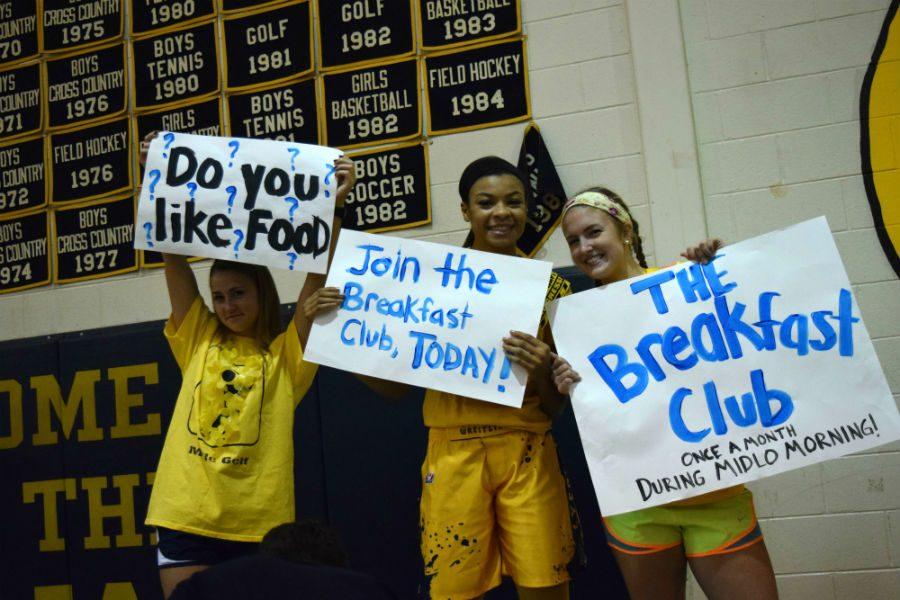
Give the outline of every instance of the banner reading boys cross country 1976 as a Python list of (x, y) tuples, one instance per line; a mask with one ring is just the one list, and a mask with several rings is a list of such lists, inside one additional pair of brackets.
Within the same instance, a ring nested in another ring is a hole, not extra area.
[(864, 326), (846, 274), (824, 217), (724, 248), (709, 265), (685, 263), (641, 277), (564, 298), (553, 304), (551, 322), (558, 351), (582, 377), (572, 393), (572, 403), (602, 513), (609, 515), (683, 499), (887, 443), (900, 438), (900, 417)]
[(340, 310), (318, 317), (312, 328), (304, 359), (354, 372), (516, 407), (521, 406), (527, 375), (524, 369), (509, 362), (502, 349), (502, 340), (512, 329), (536, 335), (552, 266), (550, 263), (482, 252), (471, 249), (342, 230), (326, 284), (343, 290), (345, 298)]
[(275, 268), (321, 273), (326, 271), (336, 190), (335, 161), (342, 153), (336, 149), (295, 143), (162, 132), (150, 146), (135, 224), (135, 248), (260, 264)]

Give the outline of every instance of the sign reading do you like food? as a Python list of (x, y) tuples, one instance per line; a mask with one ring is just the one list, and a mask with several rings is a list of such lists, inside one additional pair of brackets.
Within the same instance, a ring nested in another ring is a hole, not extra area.
[(342, 153), (332, 148), (284, 142), (219, 137), (163, 132), (151, 142), (135, 225), (135, 248), (224, 259), (284, 269), (321, 273), (326, 271), (337, 185), (334, 162)]

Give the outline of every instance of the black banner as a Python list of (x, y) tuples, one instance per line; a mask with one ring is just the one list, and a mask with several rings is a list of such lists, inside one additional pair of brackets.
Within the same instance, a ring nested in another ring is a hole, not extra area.
[(140, 36), (147, 33), (165, 31), (176, 26), (180, 26), (215, 15), (214, 0), (166, 0), (162, 2), (155, 0), (131, 0), (131, 31), (134, 36)]
[(355, 70), (328, 74), (322, 77), (324, 92), (325, 144), (334, 147), (347, 148), (407, 139), (418, 136), (421, 131), (421, 124), (419, 104), (419, 71), (416, 59), (408, 59)]
[[(167, 131), (188, 133), (200, 135), (220, 136), (224, 135), (222, 113), (222, 102), (220, 98), (215, 97), (210, 99), (188, 104), (179, 105), (165, 110), (137, 115), (135, 119), (136, 123), (136, 140), (143, 140), (146, 135), (153, 131)], [(144, 169), (141, 165), (139, 174), (142, 181)]]
[(526, 129), (518, 160), (518, 168), (528, 175), (533, 201), (524, 232), (517, 244), (518, 249), (526, 256), (531, 257), (537, 252), (549, 237), (558, 224), (567, 196), (549, 152), (543, 140), (537, 125), (532, 124)]
[(357, 181), (354, 188), (347, 198), (343, 226), (348, 229), (376, 232), (409, 228), (431, 222), (430, 187), (426, 146), (418, 143), (410, 145), (351, 155), (356, 166)]
[(97, 204), (54, 210), (54, 283), (64, 283), (99, 278), (138, 269), (137, 252), (133, 247), (134, 225), (134, 199), (130, 196)]
[(77, 2), (70, 0), (43, 0), (42, 20), (43, 40), (43, 51), (48, 52), (67, 50), (121, 38), (123, 34), (123, 13), (121, 0), (81, 0)]
[(298, 0), (286, 6), (226, 18), (223, 23), (224, 32), (226, 73), (226, 90), (242, 89), (263, 84), (283, 81), (311, 73), (313, 68), (310, 6), (308, 0)]
[(0, 65), (27, 59), (35, 56), (39, 53), (38, 34), (38, 16), (36, 0), (0, 0)]
[(215, 26), (212, 22), (188, 29), (171, 32), (133, 42), (133, 70), (135, 97), (135, 109), (157, 108), (213, 94), (219, 92), (219, 77)]
[(285, 85), (228, 96), (230, 134), (233, 136), (296, 142), (319, 145), (318, 110), (315, 79), (310, 79)]
[(40, 130), (42, 118), (41, 103), (41, 70), (38, 61), (6, 70), (0, 71), (0, 139), (7, 139), (35, 132)]
[(319, 40), (319, 64), (323, 70), (331, 68), (371, 62), (387, 58), (407, 56), (414, 52), (412, 17), (412, 0), (381, 0), (318, 0)]
[(46, 61), (47, 85), (47, 127), (52, 129), (90, 122), (120, 114), (126, 110), (125, 46), (121, 42), (113, 45)]
[(426, 96), (428, 107), (427, 131), (428, 135), (452, 133), (508, 124), (530, 118), (530, 106), (528, 80), (524, 42), (520, 40), (495, 43), (459, 51), (425, 57)]
[(419, 25), (421, 48), (426, 49), (445, 48), (517, 34), (521, 32), (521, 24), (519, 0), (419, 0)]
[(47, 211), (42, 210), (23, 216), (0, 219), (0, 294), (27, 289), (49, 283), (49, 262), (48, 241), (49, 235)]
[(50, 135), (49, 159), (52, 166), (51, 171), (50, 194), (52, 204), (93, 199), (126, 190), (132, 186), (128, 117), (76, 130)]
[(19, 141), (6, 145), (0, 146), (0, 215), (9, 214), (44, 206), (47, 201), (47, 180), (44, 167), (44, 137), (38, 137)]
[(228, 13), (258, 7), (268, 6), (286, 1), (284, 0), (219, 0), (222, 12)]

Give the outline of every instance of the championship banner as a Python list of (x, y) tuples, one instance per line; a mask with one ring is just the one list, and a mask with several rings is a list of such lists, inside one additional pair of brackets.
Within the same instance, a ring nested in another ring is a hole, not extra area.
[(44, 166), (44, 150), (45, 138), (41, 136), (16, 141), (8, 144), (0, 144), (0, 216), (45, 206), (47, 202), (47, 192), (48, 182)]
[(526, 256), (531, 257), (540, 249), (558, 225), (567, 196), (554, 164), (537, 125), (532, 122), (526, 130), (520, 152), (517, 166), (528, 176), (533, 202), (526, 224), (525, 230), (517, 244), (518, 249)]
[(267, 7), (284, 2), (286, 0), (218, 0), (220, 7), (220, 12), (225, 13), (231, 13), (253, 8)]
[(42, 13), (42, 48), (44, 52), (53, 52), (85, 47), (122, 38), (123, 34), (123, 11), (122, 0), (81, 0), (77, 2), (70, 0), (41, 0), (43, 8)]
[(183, 27), (196, 22), (215, 15), (215, 9), (214, 0), (168, 0), (162, 2), (143, 0), (131, 0), (130, 12), (131, 20), (130, 29), (133, 37), (141, 37), (148, 34), (169, 31), (177, 27)]
[(503, 125), (530, 119), (530, 102), (527, 65), (524, 41), (519, 39), (426, 56), (423, 62), (425, 72), (428, 135), (447, 134)]
[(56, 129), (95, 122), (104, 118), (116, 116), (125, 112), (127, 102), (125, 46), (122, 42), (96, 49), (55, 57), (45, 62), (46, 76), (45, 109), (47, 128)]
[(413, 0), (377, 0), (366, 2), (355, 0), (317, 0), (317, 9), (319, 28), (318, 63), (323, 71), (330, 69), (363, 64), (412, 55), (415, 51), (413, 39)]
[(39, 61), (0, 70), (0, 140), (9, 139), (39, 131), (42, 125), (41, 96), (41, 71)]
[(50, 203), (55, 205), (70, 202), (91, 200), (122, 192), (132, 187), (131, 148), (129, 141), (129, 121), (126, 116), (114, 120), (78, 129), (53, 134), (49, 136), (46, 164), (50, 165)]
[(229, 128), (230, 134), (236, 136), (297, 142), (318, 145), (319, 141), (317, 90), (315, 79), (306, 80), (275, 87), (255, 90), (248, 92), (228, 96)]
[(50, 277), (48, 245), (49, 227), (47, 211), (42, 210), (21, 216), (0, 219), (0, 294), (27, 289), (49, 283)]
[(431, 222), (430, 189), (427, 146), (416, 143), (379, 150), (350, 154), (355, 161), (357, 180), (355, 186), (347, 198), (342, 228), (365, 231), (372, 233), (410, 228)]
[(39, 38), (37, 0), (0, 0), (0, 65), (13, 63), (35, 57), (39, 52)]
[(852, 294), (850, 284), (824, 217), (819, 218), (727, 247), (709, 264), (684, 263), (641, 277), (565, 297), (552, 305), (551, 324), (559, 355), (567, 359), (582, 378), (572, 391), (572, 403), (601, 512), (611, 515), (688, 498), (892, 442), (900, 437), (900, 417)]
[(472, 0), (453, 2), (442, 0), (418, 0), (419, 37), (422, 50), (442, 49), (509, 36), (518, 35), (521, 31), (521, 12), (519, 0)]
[(332, 148), (274, 141), (200, 136), (162, 131), (151, 143), (135, 224), (135, 248), (260, 264), (274, 268), (320, 273), (326, 272), (337, 184), (334, 162), (343, 153)]
[(316, 317), (303, 359), (353, 372), (515, 407), (522, 405), (527, 377), (526, 369), (510, 363), (502, 350), (502, 340), (513, 329), (536, 335), (552, 267), (550, 263), (413, 240), (343, 230), (328, 275), (327, 285), (342, 288), (345, 299), (339, 311)]

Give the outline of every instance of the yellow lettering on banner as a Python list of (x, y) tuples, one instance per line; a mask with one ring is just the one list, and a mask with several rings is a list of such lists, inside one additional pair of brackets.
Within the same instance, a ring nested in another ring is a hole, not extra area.
[(144, 398), (142, 394), (129, 394), (129, 381), (133, 379), (142, 378), (148, 386), (158, 384), (158, 363), (154, 362), (108, 369), (107, 376), (114, 381), (116, 424), (110, 428), (110, 437), (114, 439), (119, 438), (147, 436), (161, 434), (160, 413), (154, 413), (147, 415), (147, 420), (142, 423), (132, 423), (131, 418), (131, 408), (143, 406)]
[(53, 429), (50, 416), (51, 405), (61, 423), (64, 437), (69, 440), (80, 407), (83, 405), (82, 415), (83, 425), (78, 431), (77, 441), (95, 441), (103, 439), (103, 430), (97, 426), (95, 384), (100, 381), (100, 370), (77, 371), (67, 399), (64, 403), (59, 383), (54, 375), (42, 375), (31, 378), (31, 387), (36, 393), (37, 431), (31, 439), (34, 446), (54, 444), (58, 442), (58, 432)]
[(102, 600), (138, 600), (135, 589), (130, 582), (112, 582), (105, 585)]
[[(156, 528), (151, 528), (151, 532), (149, 534), (149, 544), (152, 546), (156, 546), (158, 542), (157, 537)], [(155, 472), (150, 472), (145, 474), (145, 484), (151, 488), (155, 480)]]
[(122, 533), (116, 536), (116, 547), (130, 547), (142, 545), (143, 537), (136, 532), (134, 502), (134, 488), (139, 485), (139, 474), (113, 475), (113, 486), (119, 490), (119, 504), (104, 504), (102, 500), (102, 490), (107, 488), (108, 480), (106, 476), (83, 478), (80, 485), (88, 494), (88, 506), (90, 529), (90, 535), (84, 539), (84, 549), (103, 549), (111, 547), (110, 537), (103, 534), (103, 520), (109, 518), (115, 518), (120, 520)]
[(39, 586), (34, 588), (34, 600), (73, 600), (73, 591), (71, 585), (54, 585), (52, 586)]
[(59, 521), (57, 511), (57, 495), (64, 491), (66, 500), (74, 500), (76, 496), (76, 479), (71, 478), (29, 482), (23, 482), (22, 486), (24, 503), (29, 504), (34, 503), (38, 495), (42, 496), (44, 523), (44, 536), (39, 542), (39, 551), (44, 552), (61, 551), (65, 549), (65, 540), (59, 536)]
[[(66, 585), (40, 586), (34, 588), (34, 600), (74, 600), (72, 585), (68, 584)], [(137, 600), (136, 592), (131, 582), (112, 582), (105, 585), (102, 600)]]
[(0, 397), (6, 394), (9, 406), (9, 417), (8, 421), (10, 431), (9, 435), (0, 436), (0, 450), (14, 448), (20, 445), (24, 438), (23, 427), (22, 386), (17, 380), (6, 380), (0, 381)]

